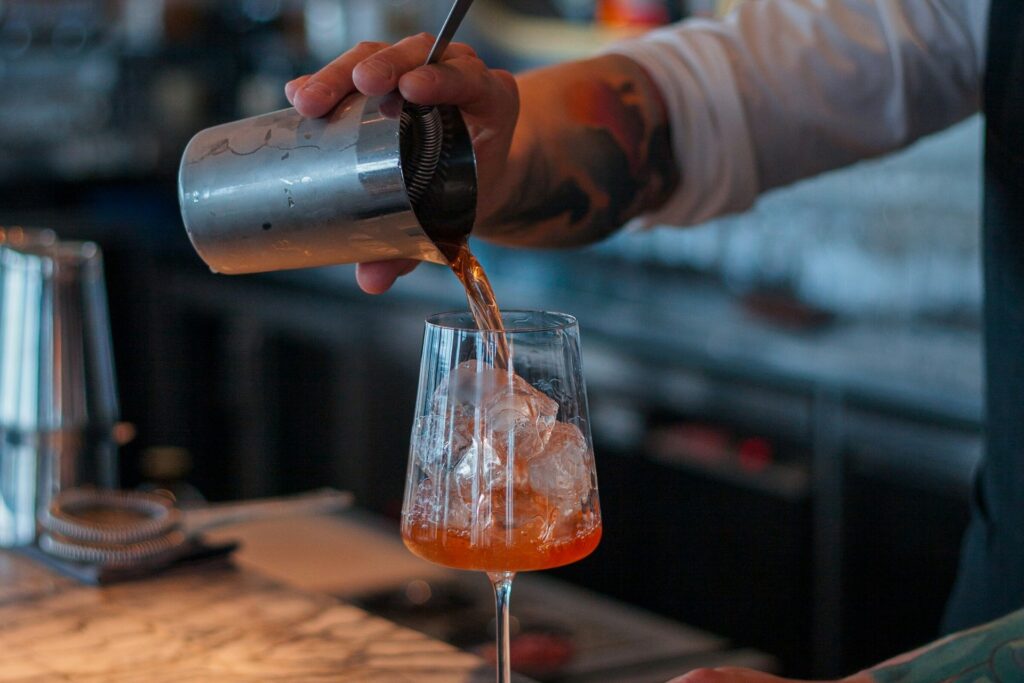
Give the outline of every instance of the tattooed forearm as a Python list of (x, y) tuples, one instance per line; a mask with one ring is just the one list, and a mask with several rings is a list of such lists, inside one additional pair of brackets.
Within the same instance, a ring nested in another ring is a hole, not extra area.
[(998, 620), (971, 630), (958, 633), (919, 650), (896, 658), (873, 669), (869, 673), (878, 683), (912, 683), (938, 681), (946, 683), (1007, 683), (1024, 680), (1024, 609)]
[(639, 66), (624, 57), (609, 56), (540, 70), (520, 77), (521, 116), (512, 150), (506, 200), (486, 214), (478, 233), (498, 242), (527, 246), (567, 246), (600, 240), (638, 214), (659, 207), (679, 183), (664, 108), (656, 88)]

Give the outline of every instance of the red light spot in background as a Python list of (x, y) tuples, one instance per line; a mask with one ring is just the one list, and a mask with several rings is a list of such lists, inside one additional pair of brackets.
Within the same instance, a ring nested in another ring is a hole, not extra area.
[(753, 437), (743, 440), (738, 446), (738, 458), (741, 468), (754, 472), (763, 470), (774, 462), (774, 447), (768, 440), (760, 437)]

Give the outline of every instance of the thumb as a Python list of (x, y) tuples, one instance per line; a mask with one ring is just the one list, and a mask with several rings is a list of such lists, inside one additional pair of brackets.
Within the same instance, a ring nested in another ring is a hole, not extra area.
[(391, 260), (358, 264), (356, 271), (356, 280), (361, 289), (368, 294), (380, 294), (385, 292), (393, 285), (397, 278), (410, 272), (418, 265), (418, 261), (405, 259)]

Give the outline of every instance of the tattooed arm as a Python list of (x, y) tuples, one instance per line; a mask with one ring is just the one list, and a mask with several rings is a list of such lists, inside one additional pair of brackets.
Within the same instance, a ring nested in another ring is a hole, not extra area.
[(665, 108), (655, 87), (641, 67), (626, 57), (613, 55), (541, 69), (518, 77), (522, 111), (510, 154), (507, 181), (500, 194), (505, 198), (482, 217), (476, 234), (501, 243), (516, 246), (566, 246), (589, 243), (609, 235), (633, 217), (662, 205), (680, 180), (672, 154)]
[[(1024, 609), (993, 622), (955, 634), (914, 651), (897, 657), (866, 671), (844, 679), (843, 683), (1008, 683), (1024, 680)], [(735, 668), (698, 669), (669, 682), (671, 683), (798, 683), (752, 670)]]
[(1024, 680), (1024, 610), (1020, 610), (991, 623), (952, 635), (918, 650), (895, 658), (867, 672), (879, 683), (914, 683), (918, 681), (941, 681), (951, 683), (970, 683), (978, 681), (1007, 682)]

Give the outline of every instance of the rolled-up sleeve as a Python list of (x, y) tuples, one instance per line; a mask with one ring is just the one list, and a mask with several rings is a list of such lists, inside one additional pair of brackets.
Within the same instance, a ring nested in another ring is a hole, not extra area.
[(674, 153), (683, 179), (677, 191), (661, 209), (640, 219), (643, 224), (689, 225), (748, 208), (762, 191), (904, 147), (920, 137), (952, 125), (979, 110), (989, 0), (751, 0), (722, 21), (690, 20), (617, 44), (606, 50), (629, 57), (645, 68), (662, 95), (669, 115)]

